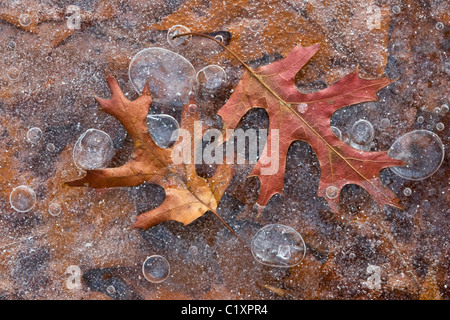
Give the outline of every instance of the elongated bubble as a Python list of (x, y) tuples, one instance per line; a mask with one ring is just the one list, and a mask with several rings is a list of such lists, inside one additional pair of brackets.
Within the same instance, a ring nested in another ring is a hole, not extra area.
[(175, 130), (179, 129), (179, 124), (177, 120), (171, 116), (163, 114), (157, 114), (153, 115), (147, 115), (147, 121), (148, 129), (151, 136), (155, 143), (162, 148), (170, 148), (174, 144), (175, 140), (172, 140), (172, 135)]

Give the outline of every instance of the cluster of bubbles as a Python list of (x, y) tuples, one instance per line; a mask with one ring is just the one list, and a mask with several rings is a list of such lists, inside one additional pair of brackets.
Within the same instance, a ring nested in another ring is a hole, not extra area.
[[(405, 179), (414, 180), (421, 180), (429, 177), (435, 173), (440, 167), (444, 158), (444, 147), (442, 142), (438, 135), (429, 130), (415, 130), (405, 134), (397, 139), (391, 146), (387, 154), (392, 158), (404, 161), (406, 165), (402, 166), (391, 167), (392, 172)], [(364, 151), (370, 151), (375, 136), (373, 125), (368, 121), (364, 119), (359, 119), (353, 125), (350, 131), (349, 137), (350, 137), (349, 143), (353, 148)], [(389, 127), (392, 124), (388, 118), (384, 118), (379, 121), (379, 127), (383, 130)], [(435, 108), (434, 112), (441, 115), (447, 113), (449, 109), (448, 105), (444, 104), (440, 107)], [(331, 128), (334, 134), (340, 139), (342, 139), (342, 134), (339, 128), (332, 126)], [(446, 128), (442, 122), (436, 123), (436, 131), (441, 131)], [(327, 189), (327, 197), (332, 199), (336, 192)], [(420, 125), (424, 122), (424, 116), (418, 116), (416, 120)]]
[[(262, 264), (274, 267), (292, 267), (297, 265), (304, 259), (306, 252), (306, 245), (301, 235), (295, 230), (288, 226), (280, 224), (270, 224), (260, 228), (252, 238), (251, 245), (251, 251), (256, 261)], [(158, 255), (153, 255), (146, 258), (142, 266), (142, 272), (145, 279), (150, 282), (155, 283), (160, 283), (167, 279), (170, 274), (170, 265), (168, 261), (164, 256)], [(198, 255), (199, 249), (193, 245), (187, 249), (192, 256)]]
[[(226, 83), (227, 79), (226, 71), (218, 65), (207, 65), (196, 72), (194, 66), (183, 56), (173, 51), (158, 47), (150, 47), (139, 52), (135, 55), (130, 63), (128, 73), (130, 82), (138, 94), (141, 94), (146, 84), (148, 84), (151, 97), (156, 102), (174, 107), (180, 108), (189, 101), (190, 96), (196, 87), (206, 92), (214, 92)], [(173, 133), (179, 128), (178, 122), (171, 116), (164, 114), (148, 114), (147, 123), (150, 135), (157, 145), (163, 148), (168, 148), (172, 146), (177, 137), (173, 137)], [(180, 25), (175, 25), (168, 30), (167, 37), (168, 43), (175, 49), (183, 48), (189, 45), (191, 41), (190, 35), (173, 38), (177, 35), (191, 33), (187, 27)], [(198, 111), (196, 104), (188, 106), (188, 112), (193, 113)], [(224, 40), (217, 38), (218, 41)]]
[[(26, 185), (21, 185), (16, 187), (11, 191), (9, 199), (11, 207), (16, 211), (23, 213), (28, 212), (34, 208), (36, 204), (37, 200), (35, 191), (30, 187)], [(56, 202), (52, 202), (48, 208), (48, 213), (52, 216), (59, 216), (62, 212), (62, 207), (60, 203)]]

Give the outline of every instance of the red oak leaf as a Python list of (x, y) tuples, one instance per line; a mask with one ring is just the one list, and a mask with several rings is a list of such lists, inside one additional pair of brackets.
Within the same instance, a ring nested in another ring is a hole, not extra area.
[(338, 212), (339, 194), (345, 184), (357, 184), (365, 188), (380, 206), (386, 204), (398, 207), (398, 201), (394, 194), (380, 183), (379, 172), (383, 168), (402, 165), (402, 162), (389, 157), (386, 152), (363, 152), (351, 147), (336, 137), (330, 126), (330, 118), (335, 111), (342, 107), (368, 101), (377, 101), (376, 92), (391, 83), (391, 79), (385, 78), (370, 80), (360, 78), (357, 69), (326, 89), (314, 93), (306, 94), (300, 93), (295, 85), (295, 77), (297, 73), (319, 49), (319, 44), (308, 47), (297, 46), (283, 59), (268, 65), (253, 70), (244, 64), (246, 70), (230, 98), (218, 113), (222, 118), (225, 129), (236, 128), (241, 118), (252, 108), (263, 108), (267, 111), (270, 120), (269, 135), (263, 152), (250, 175), (260, 178), (260, 191), (257, 203), (262, 209), (272, 196), (283, 191), (286, 158), (289, 145), (296, 140), (303, 140), (310, 144), (317, 156), (320, 164), (321, 172), (318, 195), (324, 197), (334, 212)]

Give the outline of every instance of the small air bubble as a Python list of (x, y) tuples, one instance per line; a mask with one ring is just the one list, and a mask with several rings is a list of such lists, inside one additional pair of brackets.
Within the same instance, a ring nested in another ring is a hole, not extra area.
[(395, 14), (399, 14), (401, 11), (400, 7), (398, 6), (393, 6), (392, 8), (392, 12)]
[(443, 104), (442, 106), (441, 104), (441, 112), (445, 114), (446, 113), (449, 111), (449, 106), (447, 104)]
[(406, 187), (403, 191), (403, 194), (406, 196), (410, 196), (412, 194), (412, 190), (411, 189), (407, 187), (407, 189)]
[(308, 109), (308, 104), (304, 103), (300, 103), (297, 107), (297, 111), (302, 114), (306, 113)]
[(261, 22), (257, 19), (252, 19), (249, 23), (249, 29), (254, 32), (256, 32), (260, 30), (262, 26)]
[(106, 289), (107, 293), (110, 294), (114, 294), (116, 291), (115, 287), (113, 285), (109, 285)]
[(75, 145), (73, 151), (73, 158), (75, 165), (80, 168), (90, 170), (103, 168), (108, 165), (114, 154), (113, 142), (108, 134), (100, 130), (94, 129), (89, 129), (79, 137)]
[(374, 137), (374, 130), (372, 124), (368, 121), (363, 119), (359, 119), (361, 120), (356, 121), (353, 126), (351, 130), (351, 137), (352, 141), (359, 145), (367, 145), (371, 143)]
[(55, 150), (55, 145), (52, 143), (48, 143), (46, 147), (47, 151), (52, 152)]
[(224, 40), (222, 35), (217, 35), (213, 38), (220, 42), (224, 42), (222, 41)]
[(190, 246), (188, 250), (191, 255), (194, 256), (198, 254), (198, 248), (196, 246), (192, 245), (193, 246)]
[(436, 29), (439, 30), (443, 30), (444, 26), (445, 25), (441, 22), (437, 22), (435, 26)]
[(188, 112), (192, 114), (196, 113), (198, 108), (196, 104), (191, 104), (189, 105), (188, 106)]
[(338, 197), (339, 193), (339, 189), (337, 187), (333, 186), (328, 186), (326, 190), (326, 196), (330, 199), (334, 199)]
[(20, 71), (17, 68), (13, 67), (9, 69), (7, 73), (8, 78), (12, 81), (14, 81), (18, 79), (20, 75)]
[(224, 69), (217, 65), (209, 65), (200, 70), (196, 75), (196, 79), (198, 84), (204, 89), (211, 91), (217, 90), (219, 87), (225, 83), (227, 79), (227, 75)]
[(420, 124), (422, 124), (424, 121), (424, 117), (423, 116), (419, 116), (419, 118), (418, 116), (416, 122)]
[(382, 120), (381, 118), (380, 124), (382, 129), (385, 129), (389, 127), (390, 125), (390, 120), (387, 118), (383, 118)]
[(60, 204), (55, 202), (49, 205), (48, 211), (50, 215), (55, 216), (59, 216), (61, 214), (62, 210), (62, 208)]
[(342, 133), (340, 129), (334, 126), (331, 126), (331, 129), (338, 139), (342, 140)]
[(32, 17), (28, 14), (21, 14), (19, 17), (19, 23), (23, 26), (25, 27), (30, 25), (32, 21)]
[(177, 120), (171, 116), (164, 114), (157, 114), (153, 115), (147, 115), (147, 124), (149, 133), (152, 138), (157, 145), (162, 148), (170, 148), (178, 138), (178, 134), (179, 124)]
[(257, 262), (274, 267), (292, 267), (300, 263), (304, 258), (306, 251), (305, 243), (301, 235), (297, 231), (290, 227), (279, 224), (270, 224), (260, 229), (254, 236), (251, 243), (251, 251)]
[(436, 124), (436, 130), (440, 131), (444, 130), (445, 126), (442, 122), (440, 122)]
[(403, 178), (413, 180), (421, 180), (429, 177), (437, 171), (443, 162), (444, 156), (444, 146), (439, 136), (432, 132), (427, 130), (415, 130), (400, 137), (394, 142), (388, 152), (388, 155), (392, 158), (404, 161), (406, 163), (404, 166), (390, 167), (393, 172)]
[(10, 41), (7, 46), (9, 48), (7, 49), (14, 50), (16, 49), (16, 43), (14, 41)]

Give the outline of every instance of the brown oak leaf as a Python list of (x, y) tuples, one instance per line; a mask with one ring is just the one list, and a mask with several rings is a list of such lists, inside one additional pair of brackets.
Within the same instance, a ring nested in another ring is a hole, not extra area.
[[(149, 133), (146, 119), (152, 100), (150, 96), (148, 86), (144, 89), (141, 96), (133, 101), (128, 100), (122, 92), (115, 78), (107, 76), (106, 80), (113, 96), (108, 100), (96, 97), (101, 109), (117, 118), (128, 132), (133, 142), (133, 153), (131, 159), (121, 167), (92, 170), (88, 170), (86, 176), (80, 179), (68, 182), (68, 186), (88, 186), (94, 188), (126, 187), (137, 186), (145, 182), (157, 184), (165, 189), (165, 200), (158, 208), (139, 215), (132, 227), (146, 229), (166, 220), (175, 220), (187, 225), (208, 211), (212, 212), (228, 227), (216, 212), (219, 201), (230, 181), (233, 171), (233, 166), (225, 164), (219, 165), (211, 178), (203, 178), (197, 175), (194, 160), (175, 164), (172, 160), (172, 153), (174, 149), (178, 152), (184, 138), (179, 140), (170, 148), (161, 148), (154, 142)], [(195, 122), (198, 118), (198, 114), (189, 110), (188, 105), (184, 105), (182, 112), (181, 128), (193, 133)], [(195, 141), (191, 145), (191, 153), (194, 157)], [(195, 104), (195, 100), (191, 97), (189, 104)], [(201, 140), (200, 136), (192, 139)]]
[[(319, 49), (319, 44), (307, 47), (297, 46), (283, 59), (268, 65), (253, 70), (243, 62), (246, 70), (230, 98), (218, 113), (222, 118), (225, 129), (236, 128), (241, 118), (252, 108), (263, 108), (268, 112), (270, 124), (268, 138), (263, 152), (250, 175), (259, 177), (261, 183), (259, 196), (257, 202), (260, 208), (264, 207), (272, 196), (283, 191), (286, 158), (289, 147), (294, 140), (302, 140), (308, 142), (316, 153), (320, 164), (321, 172), (318, 195), (325, 198), (333, 211), (338, 213), (339, 195), (345, 184), (358, 184), (364, 188), (380, 206), (386, 204), (398, 207), (398, 201), (395, 195), (380, 183), (379, 172), (383, 168), (402, 165), (402, 162), (389, 157), (386, 152), (363, 152), (351, 147), (335, 136), (330, 125), (330, 118), (335, 111), (342, 107), (363, 102), (377, 100), (376, 92), (392, 82), (388, 77), (370, 80), (360, 78), (357, 69), (324, 90), (308, 94), (300, 93), (295, 84), (295, 77), (297, 73)], [(269, 167), (274, 165), (274, 160), (279, 160), (278, 170), (272, 173)], [(270, 132), (279, 129), (277, 140), (273, 141)], [(276, 150), (269, 148), (275, 142), (279, 152), (279, 158), (274, 154)]]
[[(4, 7), (0, 7), (0, 19), (9, 22), (17, 27), (37, 35), (42, 43), (47, 44), (52, 48), (57, 47), (60, 43), (79, 30), (76, 28), (69, 28), (68, 24), (66, 20), (73, 14), (73, 11), (66, 11), (69, 7), (64, 9), (60, 8), (53, 8), (37, 3), (31, 3), (25, 6), (12, 4)], [(77, 13), (79, 15), (80, 23), (79, 29), (84, 29), (96, 22), (105, 21), (119, 14), (118, 8), (119, 2), (115, 0), (105, 4), (99, 3), (93, 11), (85, 11), (80, 9)]]

